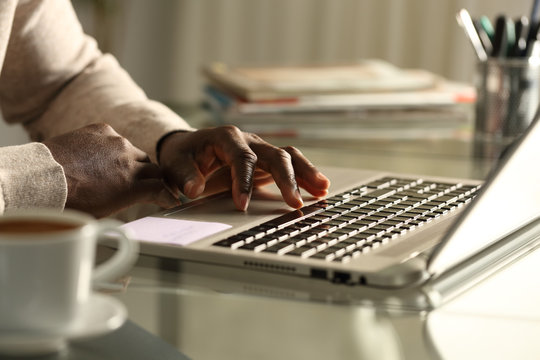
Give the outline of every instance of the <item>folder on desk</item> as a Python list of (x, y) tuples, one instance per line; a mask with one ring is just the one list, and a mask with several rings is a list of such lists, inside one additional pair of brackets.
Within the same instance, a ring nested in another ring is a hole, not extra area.
[(476, 97), (475, 90), (471, 85), (452, 82), (425, 70), (411, 69), (402, 69), (382, 60), (366, 59), (355, 63), (343, 64), (293, 66), (232, 66), (221, 63), (212, 63), (203, 68), (207, 83), (204, 92), (205, 103), (216, 123), (236, 125), (247, 131), (263, 135), (283, 135), (316, 138), (320, 137), (331, 138), (374, 136), (384, 137), (437, 136), (452, 137), (470, 126), (470, 108)]
[(355, 63), (293, 66), (232, 66), (218, 62), (210, 64), (204, 67), (203, 72), (211, 84), (247, 102), (260, 103), (284, 102), (288, 100), (301, 100), (306, 96), (324, 95), (339, 94), (358, 94), (415, 91), (432, 88), (438, 78), (428, 71), (420, 70), (403, 70), (385, 61), (373, 59), (365, 59)]

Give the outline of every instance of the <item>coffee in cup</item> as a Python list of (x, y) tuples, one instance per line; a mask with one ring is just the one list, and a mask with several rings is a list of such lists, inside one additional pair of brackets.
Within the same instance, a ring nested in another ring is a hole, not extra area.
[[(97, 220), (86, 214), (70, 210), (60, 211), (36, 209), (3, 214), (0, 218), (0, 332), (7, 334), (65, 334), (76, 321), (82, 306), (89, 300), (94, 283), (112, 280), (125, 273), (133, 264), (137, 256), (138, 244), (129, 237), (125, 230), (119, 228), (120, 223), (113, 220)], [(97, 242), (108, 236), (119, 244), (117, 250), (111, 258), (95, 267), (95, 253)]]

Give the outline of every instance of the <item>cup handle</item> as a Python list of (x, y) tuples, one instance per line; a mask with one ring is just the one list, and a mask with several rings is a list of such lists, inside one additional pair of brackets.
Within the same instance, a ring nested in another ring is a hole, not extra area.
[(111, 281), (127, 272), (134, 264), (138, 256), (139, 245), (137, 241), (131, 239), (127, 231), (119, 227), (123, 223), (110, 219), (100, 220), (96, 223), (97, 229), (98, 241), (107, 237), (107, 239), (113, 239), (117, 242), (118, 246), (117, 250), (112, 257), (103, 263), (99, 264), (93, 271), (92, 277), (92, 281), (94, 285), (99, 283)]

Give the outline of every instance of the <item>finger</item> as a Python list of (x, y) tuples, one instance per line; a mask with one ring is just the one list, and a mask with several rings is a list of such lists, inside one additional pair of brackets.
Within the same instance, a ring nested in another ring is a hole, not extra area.
[[(204, 194), (208, 195), (232, 189), (232, 181), (229, 167), (222, 167), (213, 173), (207, 178), (205, 190)], [(272, 175), (260, 169), (256, 169), (253, 178), (253, 188), (261, 187), (270, 184), (274, 182)]]
[(306, 180), (299, 178), (298, 177), (297, 182), (299, 186), (300, 187), (304, 189), (314, 196), (320, 198), (328, 195), (328, 188), (326, 188), (314, 187), (312, 183), (304, 181)]
[(149, 163), (151, 161), (148, 155), (143, 151), (134, 146), (133, 147), (133, 151), (135, 156), (135, 160), (141, 162)]
[(264, 170), (271, 174), (283, 197), (286, 203), (292, 207), (297, 208), (301, 207), (303, 203), (298, 187), (292, 161), (291, 155), (284, 150), (264, 142), (251, 145), (259, 157), (259, 166)]
[(282, 149), (290, 154), (298, 185), (306, 190), (313, 195), (319, 197), (327, 195), (330, 184), (329, 179), (320, 172), (301, 152), (302, 151), (290, 146)]
[(255, 181), (255, 179), (257, 179), (270, 177), (271, 179), (271, 174), (270, 174), (262, 169), (260, 168), (256, 168), (253, 176)]
[(274, 183), (274, 181), (271, 175), (265, 176), (267, 177), (254, 178), (253, 185), (254, 189), (262, 187), (269, 184)]
[(252, 191), (253, 176), (257, 163), (257, 156), (247, 144), (244, 133), (235, 127), (229, 126), (220, 128), (220, 133), (216, 139), (219, 141), (213, 141), (213, 152), (217, 158), (224, 164), (230, 167), (231, 171), (232, 186), (232, 195), (234, 203), (239, 210), (246, 211)]
[(176, 162), (176, 166), (172, 167), (166, 175), (166, 181), (182, 190), (183, 194), (190, 198), (195, 198), (201, 195), (205, 188), (205, 178), (199, 169), (198, 165), (191, 156), (180, 156)]
[(249, 204), (253, 186), (253, 177), (257, 162), (257, 157), (254, 152), (248, 148), (240, 149), (239, 154), (235, 157), (230, 166), (231, 170), (232, 188), (232, 196), (236, 206), (239, 210), (246, 211)]
[(271, 174), (259, 168), (258, 167), (255, 171), (253, 178), (253, 187), (256, 188), (264, 186), (275, 182)]
[(208, 177), (207, 177), (205, 189), (205, 195), (210, 195), (216, 193), (225, 191), (231, 189), (232, 185), (231, 173), (229, 167), (223, 167), (218, 170), (214, 172)]
[(204, 150), (200, 152), (195, 155), (195, 160), (199, 167), (201, 173), (206, 177), (223, 166), (223, 162), (218, 158), (212, 146), (206, 146)]

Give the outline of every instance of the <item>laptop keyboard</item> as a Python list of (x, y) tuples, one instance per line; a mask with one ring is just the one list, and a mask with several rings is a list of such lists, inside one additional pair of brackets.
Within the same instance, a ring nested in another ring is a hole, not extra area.
[(425, 181), (421, 179), (384, 177), (280, 216), (240, 233), (214, 243), (215, 246), (230, 248), (236, 251), (246, 251), (276, 254), (282, 256), (290, 256), (336, 262), (347, 262), (370, 251), (392, 243), (404, 235), (419, 228), (435, 219), (446, 215), (472, 200), (480, 186), (453, 183)]

